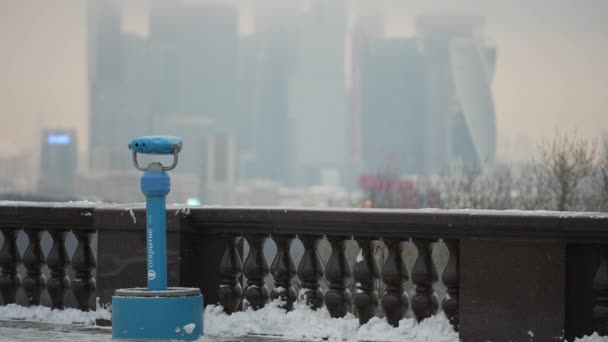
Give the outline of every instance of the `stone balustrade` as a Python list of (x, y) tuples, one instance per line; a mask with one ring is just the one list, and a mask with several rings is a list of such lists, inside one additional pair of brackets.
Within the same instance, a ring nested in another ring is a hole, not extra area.
[[(508, 211), (247, 208), (174, 206), (167, 209), (169, 286), (192, 286), (202, 289), (206, 304), (221, 304), (227, 314), (242, 310), (256, 310), (278, 298), (286, 311), (293, 310), (295, 302), (305, 303), (315, 309), (327, 308), (332, 318), (354, 313), (362, 325), (375, 316), (384, 317), (395, 327), (405, 317), (412, 317), (419, 321), (443, 311), (464, 341), (499, 340), (531, 340), (543, 341), (562, 336), (569, 339), (596, 331), (608, 335), (608, 214)], [(0, 203), (0, 230), (2, 234), (0, 254), (0, 296), (2, 304), (45, 305), (55, 308), (77, 307), (83, 310), (93, 309), (97, 297), (102, 305), (110, 302), (115, 288), (145, 286), (145, 215), (143, 206), (21, 203)], [(75, 247), (68, 253), (70, 240)]]

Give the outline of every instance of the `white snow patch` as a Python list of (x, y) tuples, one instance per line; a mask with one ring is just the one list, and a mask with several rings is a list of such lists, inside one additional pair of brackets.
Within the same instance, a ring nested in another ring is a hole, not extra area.
[[(215, 342), (214, 337), (235, 337), (260, 334), (267, 336), (280, 336), (287, 339), (340, 342), (372, 341), (427, 342), (459, 342), (459, 334), (455, 332), (442, 312), (419, 323), (412, 319), (404, 319), (399, 322), (399, 327), (393, 328), (382, 318), (374, 317), (366, 324), (359, 327), (358, 319), (350, 314), (343, 318), (331, 318), (326, 308), (315, 311), (303, 303), (295, 303), (293, 311), (287, 312), (279, 307), (284, 303), (280, 301), (274, 301), (258, 311), (249, 310), (226, 315), (221, 306), (210, 305), (205, 309), (204, 320), (207, 335), (200, 337), (196, 342)], [(98, 306), (96, 311), (85, 312), (75, 309), (55, 310), (39, 306), (25, 307), (14, 304), (0, 306), (0, 320), (21, 320), (43, 322), (54, 324), (76, 324), (94, 325), (96, 319), (111, 319), (111, 313), (107, 308)], [(96, 341), (110, 341), (110, 337), (105, 335), (86, 335), (78, 333), (60, 333), (57, 338), (63, 341), (80, 341), (85, 340)], [(22, 341), (24, 329), (3, 328), (3, 333), (8, 334), (8, 341)], [(592, 335), (574, 339), (574, 342), (608, 342), (608, 336), (599, 336), (597, 332)], [(176, 333), (184, 332), (191, 335), (196, 327), (194, 322), (175, 329)], [(530, 330), (528, 333), (532, 338), (535, 334)], [(35, 331), (27, 335), (37, 336)], [(46, 331), (47, 337), (54, 332)]]
[(356, 261), (357, 263), (363, 261), (364, 259), (362, 253), (362, 249), (360, 249), (358, 254), (356, 258)]
[(42, 306), (38, 306), (26, 307), (15, 304), (9, 304), (4, 306), (0, 306), (0, 319), (7, 320), (20, 320), (42, 322), (57, 324), (69, 324), (76, 323), (88, 325), (95, 325), (96, 319), (102, 319), (111, 320), (111, 312), (102, 307), (98, 307), (96, 311), (92, 311), (84, 312), (77, 309), (69, 308), (62, 310), (53, 309)]
[(134, 209), (128, 208), (124, 210), (130, 211), (129, 212), (134, 224), (136, 224), (136, 217), (133, 210)]
[(353, 342), (358, 340), (375, 341), (420, 342), (424, 341), (445, 342), (459, 342), (459, 335), (454, 332), (443, 312), (418, 324), (414, 319), (402, 319), (398, 328), (391, 327), (385, 319), (373, 318), (366, 324), (360, 327), (358, 319), (349, 313), (345, 318), (331, 318), (326, 307), (315, 311), (303, 303), (295, 303), (293, 311), (288, 312), (280, 308), (281, 302), (275, 301), (257, 311), (249, 310), (226, 315), (221, 306), (208, 305), (204, 314), (206, 334), (223, 337), (261, 334), (273, 336), (280, 336), (286, 339), (290, 339), (318, 341), (320, 340)]
[(192, 334), (195, 328), (196, 328), (196, 324), (194, 323), (190, 323), (183, 326), (183, 330), (187, 333), (185, 334)]
[(413, 319), (402, 319), (399, 323), (399, 327), (394, 328), (387, 323), (385, 319), (374, 317), (366, 324), (360, 327), (357, 333), (357, 340), (374, 341), (422, 341), (445, 342), (452, 342), (459, 341), (458, 333), (454, 331), (447, 318), (442, 312), (437, 315), (433, 316), (418, 323)]
[(581, 338), (577, 338), (573, 341), (576, 342), (608, 342), (608, 336), (599, 336), (597, 332), (594, 332), (593, 334), (589, 336), (585, 336)]
[(67, 207), (98, 207), (107, 204), (100, 201), (89, 201), (85, 200), (81, 201), (57, 202), (44, 202), (22, 201), (10, 201), (2, 200), (0, 202), (0, 206), (25, 206), (52, 207), (56, 208)]
[(302, 288), (298, 291), (297, 298), (297, 302), (299, 303), (303, 303), (307, 301), (306, 294), (310, 291), (312, 291), (314, 294), (314, 290), (307, 288)]
[(182, 214), (182, 216), (186, 216), (190, 215), (190, 209), (188, 206), (187, 208), (183, 208), (176, 210), (174, 215), (177, 216), (179, 215), (177, 214)]

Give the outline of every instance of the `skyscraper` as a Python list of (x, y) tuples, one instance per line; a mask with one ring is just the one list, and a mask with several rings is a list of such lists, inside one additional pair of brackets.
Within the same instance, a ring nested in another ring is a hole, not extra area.
[(360, 174), (364, 170), (363, 159), (362, 123), (363, 119), (362, 107), (363, 85), (362, 83), (363, 75), (362, 65), (368, 50), (367, 48), (370, 41), (376, 39), (380, 39), (384, 34), (384, 17), (378, 13), (367, 13), (367, 14), (357, 17), (350, 38), (350, 80), (348, 90), (348, 108), (347, 123), (348, 121), (347, 141), (348, 171), (346, 175), (346, 183), (348, 187), (354, 187)]
[(56, 198), (70, 198), (74, 195), (74, 191), (77, 162), (77, 145), (75, 129), (63, 130), (58, 130), (44, 129), (41, 141), (41, 152), (40, 173), (37, 192), (45, 196), (52, 196)]
[(206, 135), (220, 133), (236, 137), (241, 124), (238, 120), (238, 43), (238, 14), (235, 8), (220, 5), (187, 3), (161, 0), (151, 2), (150, 31), (149, 41), (156, 63), (150, 71), (157, 78), (151, 95), (154, 130), (184, 137), (183, 163), (179, 168), (179, 172), (198, 173), (200, 166), (200, 155), (196, 152)]
[(197, 152), (204, 136), (214, 133), (224, 133), (236, 137), (239, 125), (237, 117), (238, 17), (236, 9), (227, 6), (190, 3), (182, 1), (150, 0), (149, 36), (142, 36), (122, 32), (121, 25), (122, 6), (119, 0), (89, 0), (89, 60), (91, 155), (91, 167), (101, 170), (132, 170), (132, 165), (126, 143), (135, 136), (153, 134), (171, 134), (183, 137), (185, 144), (180, 164), (176, 172), (200, 173), (200, 156)]
[(227, 135), (211, 135), (204, 138), (200, 146), (195, 147), (201, 156), (202, 166), (200, 176), (200, 195), (204, 204), (232, 204), (235, 190), (236, 172), (236, 147), (234, 139)]
[(449, 171), (449, 167), (459, 164), (469, 168), (479, 168), (492, 163), (495, 159), (496, 143), (496, 129), (494, 108), (490, 86), (496, 59), (496, 49), (485, 44), (482, 34), (483, 19), (476, 16), (454, 15), (426, 15), (417, 18), (417, 36), (410, 38), (388, 38), (379, 34), (361, 34), (355, 29), (356, 36), (353, 52), (353, 82), (351, 94), (352, 117), (360, 117), (360, 140), (350, 140), (355, 152), (359, 142), (363, 161), (361, 172), (372, 173), (398, 170), (400, 174), (435, 175)]
[(424, 115), (423, 89), (421, 85), (424, 79), (422, 59), (418, 52), (416, 40), (411, 38), (393, 39), (380, 38), (369, 40), (363, 51), (361, 70), (362, 138), (364, 168), (365, 172), (385, 172), (387, 168), (398, 171), (403, 174), (423, 174), (424, 155), (420, 145), (424, 139)]
[(491, 81), (493, 73), (494, 56), (495, 49), (482, 47), (477, 40), (466, 39), (455, 39), (450, 46), (451, 57), (450, 62), (456, 98), (460, 108), (457, 121), (461, 122), (462, 128), (457, 128), (456, 123), (454, 127), (452, 161), (460, 161), (466, 165), (481, 167), (494, 162), (496, 154), (496, 126), (493, 99), (491, 92)]
[(88, 68), (90, 101), (89, 116), (90, 138), (89, 145), (90, 167), (98, 171), (123, 171), (132, 169), (129, 150), (125, 147), (130, 138), (141, 135), (150, 134), (152, 127), (150, 95), (152, 75), (150, 71), (152, 68), (150, 47), (146, 38), (122, 32), (121, 22), (122, 10), (121, 0), (88, 0), (88, 28), (89, 32), (88, 47)]
[(429, 14), (418, 17), (416, 21), (418, 36), (424, 61), (425, 75), (425, 166), (427, 173), (440, 173), (455, 163), (462, 163), (469, 167), (477, 168), (494, 161), (496, 148), (496, 135), (495, 116), (490, 86), (494, 67), (495, 49), (487, 46), (483, 38), (483, 18), (478, 16), (445, 14)]
[(247, 120), (240, 125), (248, 129), (239, 136), (245, 136), (247, 140), (241, 147), (247, 157), (246, 177), (252, 179), (265, 179), (285, 183), (288, 177), (288, 142), (290, 138), (288, 134), (289, 127), (288, 116), (288, 75), (290, 66), (289, 47), (289, 33), (283, 30), (273, 28), (272, 30), (259, 29), (252, 35), (244, 39), (241, 48), (243, 54), (242, 59), (240, 100), (243, 104), (240, 111), (241, 120)]
[(89, 120), (90, 132), (89, 150), (90, 154), (90, 166), (95, 169), (125, 169), (129, 165), (124, 160), (128, 161), (128, 152), (124, 151), (125, 159), (121, 152), (124, 148), (124, 137), (130, 128), (126, 125), (121, 123), (121, 119), (125, 117), (124, 110), (128, 101), (128, 95), (125, 82), (125, 60), (123, 46), (123, 35), (121, 29), (121, 8), (120, 1), (112, 0), (107, 1), (89, 0), (87, 9), (88, 27), (88, 69), (90, 100)]
[(346, 135), (347, 120), (346, 113), (346, 93), (344, 79), (344, 49), (348, 10), (346, 0), (313, 0), (309, 12), (301, 15), (294, 23), (298, 33), (295, 38), (294, 64), (289, 81), (289, 115), (297, 127), (293, 154), (295, 158), (291, 171), (293, 185), (312, 185), (324, 183), (324, 175), (343, 174), (347, 158)]

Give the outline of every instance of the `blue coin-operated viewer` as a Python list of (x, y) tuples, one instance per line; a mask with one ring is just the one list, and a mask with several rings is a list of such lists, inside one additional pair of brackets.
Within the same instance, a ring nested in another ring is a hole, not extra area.
[[(139, 288), (117, 289), (112, 299), (112, 339), (141, 340), (181, 340), (190, 341), (195, 340), (204, 334), (203, 325), (203, 298), (198, 288), (167, 288), (166, 218), (166, 196), (170, 191), (170, 178), (167, 172), (176, 167), (183, 142), (181, 138), (169, 136), (145, 136), (134, 139), (128, 146), (133, 152), (133, 161), (136, 168), (144, 172), (141, 181), (141, 189), (146, 197), (146, 240), (147, 288)], [(144, 168), (138, 164), (137, 154), (173, 155), (172, 165), (165, 166), (158, 162), (152, 162)]]

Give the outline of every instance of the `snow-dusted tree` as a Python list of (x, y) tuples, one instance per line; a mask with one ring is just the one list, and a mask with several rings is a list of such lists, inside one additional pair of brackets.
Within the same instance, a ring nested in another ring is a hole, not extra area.
[(538, 162), (533, 161), (524, 165), (514, 183), (513, 200), (514, 208), (528, 210), (549, 210), (551, 206), (551, 193), (549, 189), (550, 185), (550, 177), (544, 165)]
[[(429, 206), (439, 206), (450, 209), (500, 209), (557, 210), (608, 211), (608, 138), (604, 141), (602, 151), (598, 158), (595, 140), (578, 137), (576, 134), (557, 133), (552, 139), (543, 141), (539, 146), (539, 155), (530, 162), (519, 169), (514, 169), (508, 166), (496, 166), (490, 169), (473, 168), (458, 164), (453, 165), (448, 175), (441, 176), (434, 189), (440, 189), (440, 200), (433, 201)], [(360, 186), (375, 207), (400, 208), (415, 208), (420, 196), (419, 189), (406, 180), (401, 180), (396, 174), (386, 173), (375, 175), (365, 175), (360, 178)]]
[(602, 211), (608, 212), (608, 137), (603, 140), (602, 149), (598, 162), (597, 161), (596, 174), (594, 188), (596, 189), (598, 196), (598, 205), (597, 210)]
[(450, 176), (443, 178), (442, 189), (444, 196), (444, 200), (443, 207), (450, 209), (508, 209), (512, 208), (512, 200), (513, 180), (510, 168), (506, 167), (498, 167), (482, 172), (478, 169), (461, 166), (457, 166), (452, 169)]
[(561, 211), (577, 209), (580, 188), (593, 172), (596, 143), (583, 138), (578, 138), (575, 133), (571, 136), (557, 132), (553, 140), (541, 143), (539, 151), (541, 155), (536, 163), (537, 183), (537, 192), (544, 193), (545, 185), (551, 200), (537, 209), (552, 209)]

